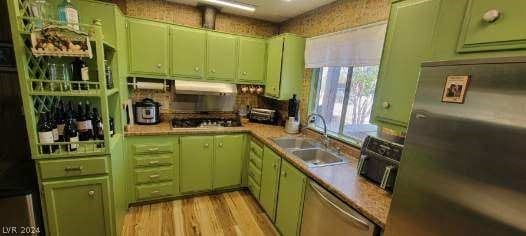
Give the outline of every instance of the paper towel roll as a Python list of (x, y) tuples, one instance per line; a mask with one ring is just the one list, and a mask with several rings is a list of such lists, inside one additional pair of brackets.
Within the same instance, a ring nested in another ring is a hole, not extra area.
[(164, 83), (145, 82), (137, 82), (136, 85), (136, 89), (142, 89), (159, 90), (164, 90)]

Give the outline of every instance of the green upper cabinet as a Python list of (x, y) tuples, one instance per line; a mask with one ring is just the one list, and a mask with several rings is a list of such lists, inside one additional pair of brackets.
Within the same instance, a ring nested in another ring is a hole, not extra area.
[(226, 34), (211, 32), (207, 32), (207, 79), (226, 81), (234, 81), (236, 73), (237, 57), (237, 39), (235, 36)]
[[(522, 56), (526, 55), (526, 32), (520, 23), (516, 22), (526, 22), (526, 14), (524, 14), (526, 7), (526, 1), (504, 0), (500, 1), (478, 0), (441, 0), (441, 7), (435, 32), (435, 37), (433, 41), (433, 56), (432, 60), (447, 60), (502, 57)], [(493, 22), (488, 22), (484, 21), (483, 16), (489, 11), (494, 9), (499, 12), (499, 17)]]
[(215, 152), (214, 159), (213, 189), (217, 189), (241, 185), (241, 181), (244, 158), (246, 153), (244, 135), (240, 134), (238, 135), (219, 135), (214, 137)]
[(168, 59), (169, 49), (169, 30), (166, 24), (145, 20), (130, 18), (128, 20), (128, 36), (129, 58), (129, 69), (131, 74), (144, 75), (156, 75), (160, 76), (167, 75), (169, 66)]
[(501, 0), (497, 1), (489, 0), (469, 0), (463, 22), (463, 26), (459, 40), (458, 49), (459, 52), (485, 51), (492, 50), (504, 50), (511, 49), (526, 48), (526, 31), (520, 23), (526, 22), (526, 1), (508, 0)]
[(263, 153), (263, 158), (261, 176), (261, 185), (259, 199), (261, 205), (273, 222), (275, 221), (275, 215), (276, 207), (278, 190), (280, 173), (281, 163), (281, 157), (265, 146)]
[(80, 13), (80, 22), (84, 24), (93, 24), (94, 20), (102, 20), (102, 29), (104, 36), (104, 41), (114, 45), (116, 44), (116, 30), (115, 11), (116, 6), (113, 4), (105, 3), (97, 1), (85, 0), (79, 0), (74, 3), (77, 6)]
[(193, 78), (204, 78), (206, 49), (206, 31), (183, 27), (175, 27), (171, 27), (171, 73), (173, 76), (177, 76)]
[(279, 184), (278, 202), (276, 212), (276, 220), (275, 222), (276, 226), (283, 236), (294, 236), (299, 235), (299, 227), (301, 222), (305, 188), (307, 179), (305, 175), (290, 164), (283, 160), (281, 168), (281, 174)]
[(239, 57), (238, 59), (239, 63), (237, 75), (238, 80), (242, 82), (259, 83), (263, 83), (265, 79), (266, 57), (266, 40), (262, 39), (253, 38), (247, 37), (239, 37)]
[(441, 0), (409, 0), (392, 3), (386, 38), (384, 46), (378, 81), (375, 96), (373, 108), (373, 116), (375, 121), (381, 125), (403, 130), (407, 126), (416, 88), (421, 63), (431, 57), (431, 53), (433, 34)]
[(304, 75), (305, 66), (304, 61), (305, 40), (304, 38), (289, 34), (284, 34), (272, 38), (268, 40), (267, 49), (267, 65), (266, 82), (265, 95), (280, 100), (287, 100), (291, 98), (293, 94), (297, 94), (299, 96), (301, 92), (301, 87)]
[(110, 214), (111, 212), (109, 181), (108, 177), (101, 177), (97, 178), (92, 178), (51, 182), (43, 182), (43, 187), (45, 212), (47, 221), (47, 235), (64, 236), (77, 235), (81, 236), (104, 235), (112, 235)]
[(185, 136), (180, 138), (181, 152), (180, 159), (181, 157), (180, 182), (180, 191), (184, 193), (206, 191), (212, 189), (212, 163), (214, 148), (214, 141), (213, 136)]

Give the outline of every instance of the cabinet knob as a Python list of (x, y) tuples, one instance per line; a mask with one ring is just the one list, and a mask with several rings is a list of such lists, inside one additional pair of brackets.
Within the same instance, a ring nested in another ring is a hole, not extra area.
[(194, 69), (196, 72), (200, 70), (200, 68), (199, 67), (195, 67)]
[(149, 164), (151, 165), (155, 165), (159, 164), (159, 161), (150, 161)]
[(150, 175), (149, 178), (154, 179), (161, 177), (157, 174), (154, 175)]
[(214, 73), (217, 71), (214, 69), (212, 69), (211, 72)]
[(283, 177), (287, 177), (287, 173), (284, 171), (281, 172), (281, 173)]
[(275, 170), (277, 168), (277, 164), (275, 163), (273, 163), (272, 166)]
[(383, 102), (382, 105), (383, 108), (386, 109), (390, 108), (390, 103), (388, 102)]
[(484, 14), (482, 18), (485, 22), (490, 23), (492, 23), (499, 19), (501, 15), (500, 11), (496, 9), (491, 9)]
[(154, 195), (160, 195), (161, 192), (158, 190), (154, 190), (156, 191), (152, 191), (151, 194)]
[(162, 66), (162, 64), (157, 64), (157, 68), (161, 68)]
[(95, 191), (93, 190), (89, 190), (88, 193), (88, 197), (89, 195), (92, 199), (94, 197), (95, 193)]
[(219, 143), (218, 145), (219, 147), (223, 147), (223, 143)]
[(209, 146), (209, 144), (207, 143), (203, 145), (205, 146), (203, 147), (208, 148)]
[(245, 75), (249, 74), (246, 72), (241, 73), (244, 75)]
[(149, 148), (148, 151), (154, 152), (152, 151), (157, 151), (160, 149), (158, 148)]
[(68, 172), (71, 171), (81, 171), (83, 170), (83, 166), (78, 166), (74, 167), (68, 166), (63, 169)]

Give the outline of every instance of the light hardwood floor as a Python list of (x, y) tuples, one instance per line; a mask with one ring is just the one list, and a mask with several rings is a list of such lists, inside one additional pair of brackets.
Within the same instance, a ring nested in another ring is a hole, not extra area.
[(247, 191), (236, 191), (219, 194), (202, 196), (147, 205), (135, 206), (130, 208), (125, 218), (122, 233), (123, 236), (160, 236), (183, 235), (201, 235), (205, 236), (212, 235), (277, 235), (275, 228), (256, 201)]

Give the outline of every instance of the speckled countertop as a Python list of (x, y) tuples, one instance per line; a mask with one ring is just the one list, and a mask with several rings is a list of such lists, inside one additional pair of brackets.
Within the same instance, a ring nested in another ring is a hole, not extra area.
[(311, 178), (367, 217), (381, 227), (385, 227), (391, 199), (391, 195), (363, 178), (356, 174), (357, 157), (348, 157), (349, 162), (345, 164), (311, 168), (306, 165), (296, 157), (290, 154), (284, 149), (276, 145), (272, 140), (272, 138), (287, 136), (292, 136), (284, 131), (283, 127), (269, 125), (250, 123), (244, 123), (243, 127), (223, 128), (183, 128), (173, 129), (168, 122), (164, 122), (157, 125), (146, 126), (142, 125), (129, 126), (124, 136), (152, 135), (173, 134), (197, 134), (220, 133), (230, 133), (247, 132), (273, 150), (282, 157), (286, 159)]

